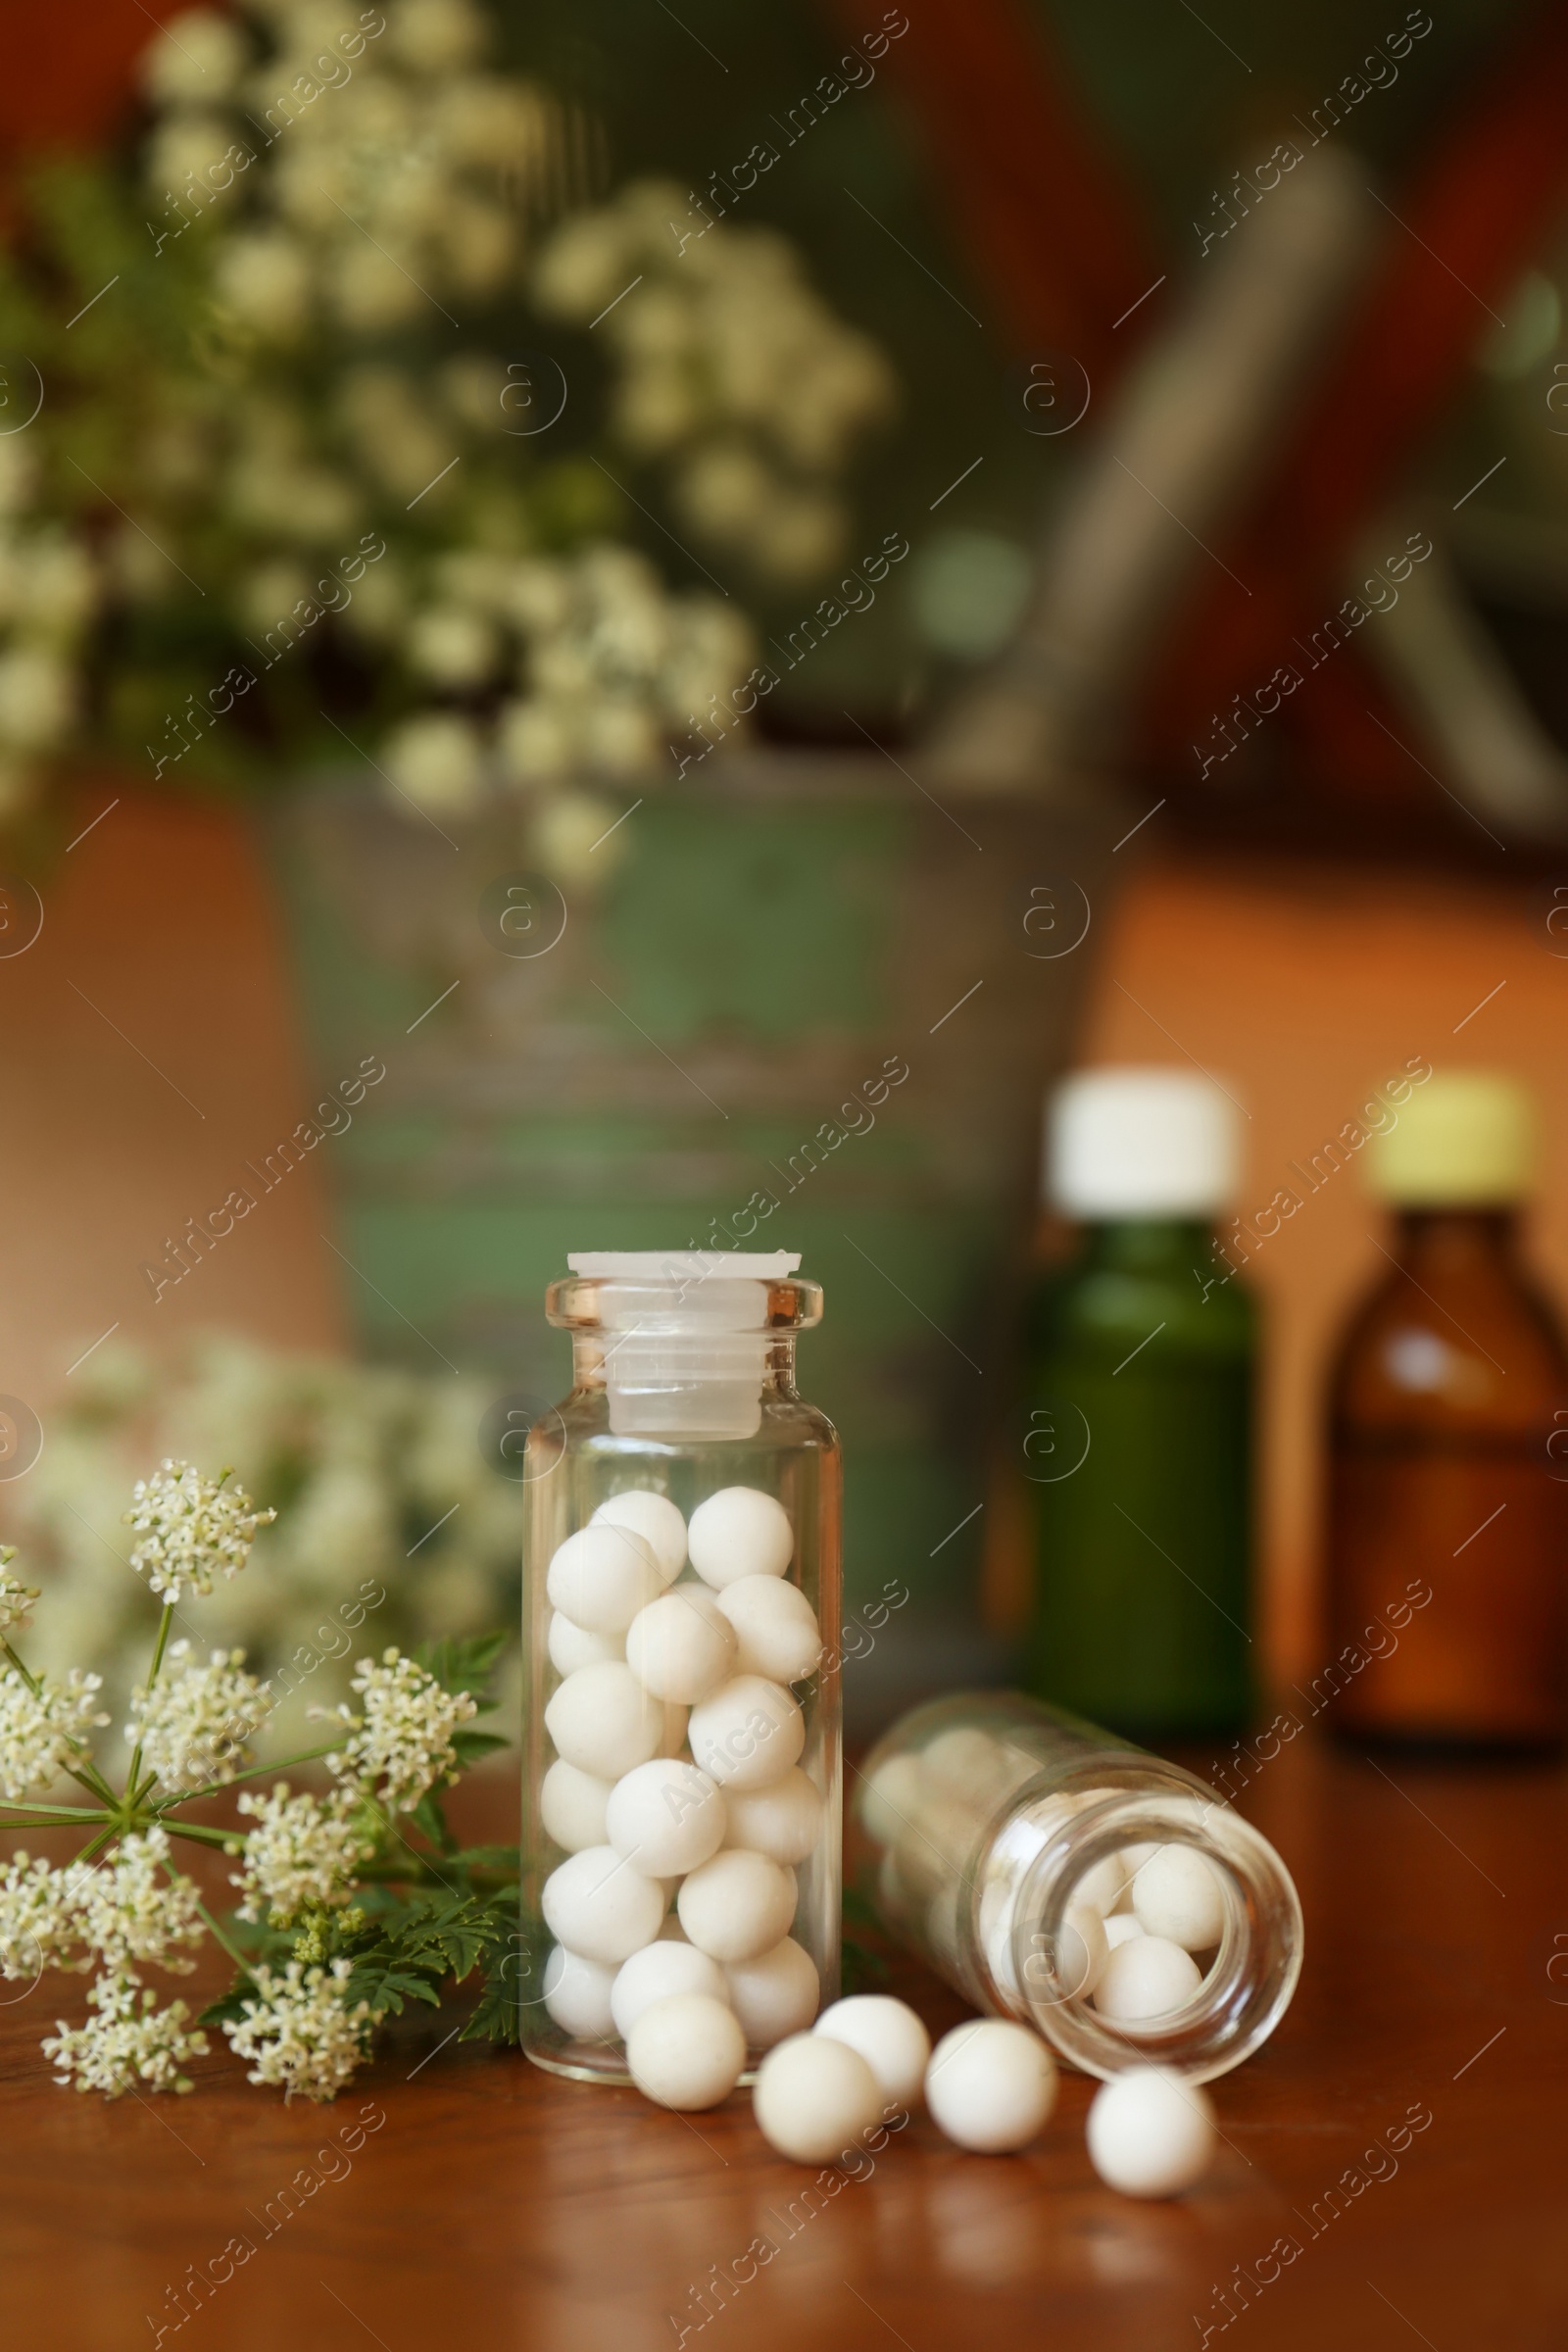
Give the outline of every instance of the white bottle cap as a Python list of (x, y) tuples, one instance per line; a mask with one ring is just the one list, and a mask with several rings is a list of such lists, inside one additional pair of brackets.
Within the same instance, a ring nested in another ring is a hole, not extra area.
[(1055, 1207), (1077, 1219), (1213, 1215), (1233, 1197), (1239, 1170), (1238, 1109), (1215, 1083), (1198, 1074), (1161, 1067), (1110, 1067), (1082, 1072), (1066, 1080), (1052, 1097), (1047, 1113), (1047, 1193)]

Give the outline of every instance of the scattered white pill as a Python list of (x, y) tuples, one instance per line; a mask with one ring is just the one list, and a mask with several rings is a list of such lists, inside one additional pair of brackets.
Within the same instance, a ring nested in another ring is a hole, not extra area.
[(724, 1970), (730, 2001), (743, 2027), (749, 2047), (759, 2051), (770, 2049), (783, 2039), (809, 2027), (819, 2005), (820, 1987), (816, 1965), (803, 1946), (792, 1938), (786, 1938), (749, 1961), (731, 1964)]
[(867, 2061), (842, 2041), (812, 2034), (798, 2034), (775, 2046), (761, 2062), (754, 2092), (754, 2111), (761, 2133), (778, 2152), (800, 2163), (828, 2164), (850, 2154), (883, 2120), (885, 2096)]
[(1149, 1936), (1166, 1938), (1190, 1952), (1209, 1950), (1220, 1942), (1225, 1923), (1224, 1891), (1219, 1877), (1204, 1855), (1189, 1845), (1178, 1843), (1163, 1846), (1153, 1853), (1137, 1873), (1132, 1895), (1133, 1909)]
[(785, 1685), (803, 1680), (814, 1671), (822, 1654), (822, 1637), (814, 1610), (800, 1589), (779, 1576), (746, 1576), (724, 1587), (717, 1596), (718, 1605), (734, 1629), (739, 1642), (734, 1671), (761, 1675)]
[(723, 1844), (756, 1850), (782, 1864), (798, 1865), (812, 1851), (820, 1835), (825, 1804), (816, 1787), (801, 1769), (793, 1767), (776, 1780), (758, 1789), (729, 1789), (723, 1799), (726, 1821)]
[(1114, 1950), (1119, 1944), (1145, 1935), (1145, 1931), (1136, 1914), (1130, 1911), (1117, 1911), (1104, 1920), (1104, 1930), (1108, 1948)]
[(554, 1692), (545, 1709), (545, 1725), (560, 1756), (585, 1773), (612, 1782), (658, 1753), (667, 1729), (665, 1709), (644, 1690), (625, 1662), (612, 1660), (583, 1667), (567, 1677)]
[(921, 2100), (925, 2074), (931, 2055), (931, 2042), (924, 2025), (908, 2005), (885, 1994), (851, 1995), (829, 2006), (817, 2020), (812, 2032), (838, 2040), (858, 2052), (873, 2072), (886, 2102), (907, 2112), (916, 2110)]
[(617, 2030), (612, 2012), (612, 1990), (617, 1975), (614, 1969), (557, 1944), (547, 1956), (543, 1979), (544, 2004), (551, 2017), (566, 2034), (580, 2038), (598, 2040), (611, 2038)]
[(1132, 2035), (1152, 2029), (1172, 2012), (1184, 2006), (1198, 1991), (1202, 1980), (1197, 1965), (1183, 1947), (1166, 1938), (1146, 1934), (1120, 1943), (1109, 1955), (1093, 1997), (1099, 2013)]
[(1087, 2128), (1089, 2153), (1096, 2170), (1108, 2186), (1133, 2197), (1158, 2198), (1176, 2195), (1199, 2180), (1211, 2162), (1215, 2133), (1212, 2105), (1202, 2089), (1168, 2068), (1132, 2068), (1102, 2086), (1091, 2105)]
[(743, 2029), (724, 2000), (702, 1993), (684, 1993), (654, 2000), (639, 2014), (626, 2039), (626, 2064), (638, 2088), (657, 2103), (678, 2110), (700, 2110), (716, 2105), (734, 2088), (746, 2062)]
[(687, 1731), (693, 1758), (722, 1788), (755, 1789), (780, 1778), (798, 1762), (806, 1741), (803, 1712), (787, 1690), (770, 1680), (755, 1676), (735, 1676), (692, 1709)]
[(685, 1876), (676, 1898), (677, 1914), (691, 1943), (725, 1965), (752, 1959), (772, 1947), (786, 1935), (796, 1911), (797, 1887), (793, 1871), (756, 1852), (726, 1848)]
[(644, 1687), (659, 1697), (687, 1705), (704, 1698), (735, 1671), (737, 1636), (714, 1594), (702, 1586), (687, 1582), (669, 1591), (639, 1612), (625, 1635), (625, 1657)]
[(567, 1538), (553, 1554), (547, 1574), (547, 1588), (551, 1603), (586, 1631), (622, 1635), (636, 1614), (665, 1589), (653, 1547), (632, 1529), (606, 1524), (590, 1525)]
[(717, 1590), (748, 1576), (783, 1576), (794, 1551), (794, 1534), (787, 1514), (774, 1497), (753, 1488), (733, 1487), (715, 1492), (693, 1511), (688, 1530), (688, 1550), (692, 1565), (707, 1583)]
[(1039, 2036), (1021, 2025), (995, 2019), (971, 2020), (954, 2029), (937, 2044), (925, 2076), (926, 2103), (939, 2128), (959, 2145), (981, 2153), (1012, 2152), (1025, 2146), (1037, 2136), (1052, 2112), (1056, 2092), (1056, 2074), (1052, 2058)]
[(686, 1522), (676, 1505), (666, 1496), (652, 1490), (631, 1490), (612, 1497), (595, 1509), (590, 1524), (609, 1524), (630, 1528), (651, 1545), (664, 1583), (672, 1583), (688, 1556)]
[(712, 1781), (692, 1762), (679, 1759), (653, 1759), (634, 1768), (616, 1783), (606, 1804), (606, 1840), (646, 1876), (662, 1880), (683, 1875), (709, 1860), (718, 1850), (725, 1835), (725, 1805)]
[(920, 1803), (921, 1780), (918, 1759), (906, 1753), (889, 1756), (864, 1782), (859, 1792), (859, 1813), (867, 1834), (883, 1846), (894, 1846), (917, 1817)]
[(547, 1634), (548, 1654), (558, 1673), (564, 1677), (587, 1665), (621, 1658), (625, 1652), (623, 1636), (596, 1633), (579, 1626), (558, 1609), (552, 1609)]
[(614, 1974), (609, 2000), (613, 2029), (625, 2039), (639, 2017), (656, 2000), (687, 1994), (701, 1994), (728, 2003), (729, 1995), (724, 1973), (718, 1964), (687, 1942), (657, 1939), (632, 1954)]
[(553, 1841), (570, 1853), (607, 1842), (606, 1810), (612, 1784), (593, 1776), (559, 1758), (547, 1769), (540, 1787), (540, 1814), (544, 1829)]
[(588, 1959), (617, 1965), (657, 1936), (666, 1907), (663, 1891), (654, 1880), (641, 1875), (608, 1844), (582, 1850), (562, 1863), (545, 1882), (540, 1902), (546, 1923), (558, 1942)]

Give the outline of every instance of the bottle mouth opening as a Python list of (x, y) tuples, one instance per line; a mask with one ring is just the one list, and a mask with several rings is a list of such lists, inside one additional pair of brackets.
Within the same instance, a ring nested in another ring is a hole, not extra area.
[[(1117, 1788), (1102, 1763), (1021, 1808), (993, 1841), (971, 1889), (977, 1954), (989, 1996), (1008, 2013), (1033, 2024), (1066, 2062), (1103, 2080), (1135, 2066), (1166, 2065), (1199, 2082), (1229, 2072), (1266, 2040), (1293, 1995), (1301, 1960), (1301, 1915), (1294, 1884), (1268, 1843), (1216, 1796), (1172, 1767), (1168, 1788), (1149, 1788), (1147, 1760), (1141, 1760), (1143, 1786)], [(1197, 1910), (1162, 1922), (1152, 1901), (1143, 1905), (1152, 1929), (1133, 1909), (1138, 1883), (1157, 1853), (1175, 1847), (1195, 1853), (1206, 1869), (1182, 1874), (1199, 1898)]]
[(669, 1252), (585, 1254), (568, 1259), (574, 1273), (549, 1287), (547, 1319), (573, 1334), (579, 1378), (607, 1391), (611, 1430), (617, 1437), (685, 1441), (753, 1438), (760, 1425), (761, 1396), (771, 1354), (780, 1342), (821, 1320), (821, 1287), (793, 1273), (800, 1260), (790, 1253)]

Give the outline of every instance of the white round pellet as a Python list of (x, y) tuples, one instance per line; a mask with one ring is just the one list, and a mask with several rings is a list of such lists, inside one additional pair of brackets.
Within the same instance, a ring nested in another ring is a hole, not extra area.
[(1175, 1942), (1146, 1934), (1120, 1943), (1109, 1955), (1094, 1995), (1096, 2009), (1124, 2032), (1133, 2034), (1151, 2028), (1189, 2001), (1200, 1986), (1201, 1975), (1192, 1957)]
[(905, 2111), (913, 2111), (920, 2104), (926, 2068), (932, 2055), (929, 2035), (922, 2022), (908, 2005), (888, 1995), (866, 1994), (845, 1998), (829, 2006), (817, 2020), (812, 2032), (841, 2041), (863, 2057), (876, 2079), (885, 2101)]
[(1074, 1887), (1074, 1900), (1092, 1904), (1104, 1916), (1111, 1913), (1128, 1889), (1132, 1875), (1123, 1852), (1114, 1852), (1105, 1856), (1078, 1878)]
[(726, 1848), (691, 1872), (683, 1880), (676, 1900), (677, 1914), (691, 1942), (720, 1962), (730, 1964), (756, 1958), (785, 1936), (796, 1909), (797, 1889), (794, 1872), (757, 1852)]
[(634, 1870), (609, 1844), (581, 1850), (561, 1864), (545, 1882), (540, 1902), (546, 1924), (559, 1942), (587, 1959), (617, 1965), (657, 1936), (664, 1911), (664, 1895), (658, 1884)]
[(647, 1876), (662, 1879), (680, 1876), (710, 1859), (718, 1849), (725, 1836), (725, 1804), (710, 1779), (693, 1763), (677, 1759), (653, 1759), (634, 1768), (614, 1785), (606, 1808), (606, 1837), (609, 1843)]
[(1064, 1998), (1088, 1998), (1094, 1991), (1107, 1964), (1109, 1950), (1102, 1915), (1092, 1903), (1074, 1902), (1065, 1911), (1056, 1941), (1055, 1969)]
[(558, 1758), (546, 1771), (540, 1788), (540, 1814), (544, 1829), (553, 1841), (570, 1853), (607, 1842), (606, 1808), (612, 1785)]
[(776, 1683), (757, 1676), (736, 1676), (692, 1708), (687, 1732), (694, 1760), (724, 1789), (756, 1789), (779, 1779), (798, 1762), (805, 1743), (805, 1716), (789, 1692)]
[(859, 1796), (860, 1815), (867, 1834), (884, 1846), (894, 1845), (916, 1818), (920, 1803), (921, 1777), (918, 1760), (909, 1754), (896, 1754), (886, 1759), (865, 1782)]
[(590, 1524), (608, 1524), (630, 1528), (651, 1545), (664, 1584), (673, 1582), (687, 1557), (686, 1523), (677, 1506), (666, 1496), (652, 1490), (630, 1490), (606, 1500), (594, 1511)]
[(1035, 2034), (1018, 2024), (993, 2019), (971, 2020), (952, 2030), (936, 2046), (927, 2070), (925, 2086), (928, 2109), (941, 2130), (959, 2145), (978, 2152), (996, 2153), (1019, 2150), (1036, 2137), (1050, 2116), (1056, 2095), (1056, 2070), (1045, 2045)]
[(729, 1965), (725, 1970), (730, 2001), (743, 2027), (750, 2049), (768, 2050), (782, 2039), (808, 2027), (816, 2013), (820, 1992), (817, 1970), (808, 1952), (793, 1938), (786, 1938), (751, 1960)]
[(625, 1637), (625, 1659), (646, 1689), (661, 1698), (687, 1705), (704, 1698), (734, 1672), (737, 1644), (735, 1632), (713, 1593), (695, 1584), (681, 1584), (655, 1600), (635, 1617)]
[(754, 2111), (761, 2133), (778, 2152), (802, 2164), (829, 2164), (849, 2155), (882, 2121), (885, 2103), (883, 2092), (867, 2061), (842, 2041), (813, 2034), (799, 2034), (777, 2044), (761, 2062), (754, 2092)]
[(1106, 2184), (1126, 2195), (1155, 2199), (1175, 2195), (1200, 2179), (1212, 2158), (1215, 2131), (1212, 2105), (1202, 2089), (1169, 2068), (1142, 2067), (1127, 2071), (1102, 2086), (1091, 2105), (1087, 2128), (1088, 2147), (1093, 2166)]
[(822, 1654), (822, 1637), (814, 1610), (800, 1589), (783, 1578), (770, 1575), (745, 1576), (725, 1586), (717, 1596), (720, 1608), (735, 1630), (739, 1646), (733, 1671), (763, 1676), (785, 1685), (802, 1680), (813, 1673)]
[(1135, 1913), (1128, 1911), (1117, 1911), (1104, 1920), (1104, 1930), (1108, 1947), (1113, 1950), (1120, 1944), (1144, 1935), (1145, 1931)]
[(787, 1514), (774, 1497), (755, 1488), (731, 1487), (710, 1495), (692, 1514), (688, 1530), (688, 1550), (692, 1565), (707, 1583), (716, 1589), (755, 1575), (782, 1577), (794, 1552), (794, 1534)]
[(702, 1994), (728, 2003), (729, 1995), (724, 1973), (715, 1962), (686, 1941), (656, 1940), (633, 1953), (614, 1975), (609, 2005), (614, 2030), (625, 2039), (639, 2017), (653, 2001), (684, 1994)]
[(824, 1810), (823, 1799), (813, 1783), (796, 1766), (760, 1789), (729, 1789), (723, 1799), (726, 1821), (723, 1844), (756, 1850), (782, 1864), (796, 1865), (804, 1861), (818, 1841)]
[(546, 1577), (551, 1603), (586, 1631), (622, 1635), (635, 1615), (665, 1589), (654, 1550), (647, 1541), (630, 1528), (592, 1524), (564, 1540), (552, 1557)]
[(745, 2065), (746, 2051), (742, 2028), (725, 2001), (712, 1995), (694, 1992), (667, 1996), (649, 2003), (636, 2020), (626, 2039), (626, 2064), (639, 2090), (657, 2103), (678, 2110), (704, 2109), (716, 2105), (733, 2089)]
[(582, 1771), (612, 1782), (658, 1752), (666, 1731), (665, 1710), (643, 1689), (625, 1662), (612, 1660), (583, 1667), (570, 1675), (555, 1690), (545, 1709), (545, 1725), (560, 1756)]
[(1133, 1909), (1149, 1936), (1166, 1938), (1190, 1952), (1207, 1950), (1218, 1944), (1224, 1930), (1225, 1910), (1223, 1886), (1214, 1869), (1201, 1853), (1185, 1843), (1161, 1846), (1139, 1870), (1133, 1887)]
[(551, 1613), (547, 1634), (548, 1654), (558, 1673), (564, 1677), (587, 1665), (621, 1658), (624, 1653), (623, 1636), (596, 1633), (577, 1625), (558, 1608)]
[(1117, 1910), (1130, 1911), (1133, 1907), (1133, 1887), (1137, 1875), (1151, 1858), (1162, 1849), (1158, 1843), (1150, 1841), (1133, 1844), (1121, 1849), (1122, 1859), (1128, 1874), (1126, 1884), (1115, 1907)]
[(585, 2039), (606, 2040), (617, 2031), (612, 2012), (612, 1990), (617, 1971), (557, 1943), (547, 1957), (543, 1978), (544, 2005), (554, 2021), (569, 2034)]

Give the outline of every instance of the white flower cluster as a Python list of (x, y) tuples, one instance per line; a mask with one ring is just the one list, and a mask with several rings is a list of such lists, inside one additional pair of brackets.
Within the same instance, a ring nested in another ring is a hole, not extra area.
[(172, 1604), (184, 1593), (210, 1595), (218, 1569), (228, 1579), (244, 1567), (258, 1529), (276, 1518), (274, 1510), (256, 1510), (244, 1489), (208, 1479), (189, 1464), (168, 1459), (150, 1479), (138, 1481), (132, 1491), (133, 1507), (124, 1520), (143, 1539), (132, 1549), (129, 1565), (147, 1576), (151, 1590)]
[(569, 220), (548, 240), (534, 272), (534, 295), (544, 310), (585, 326), (602, 316), (602, 333), (621, 365), (612, 416), (620, 439), (639, 455), (675, 460), (675, 497), (693, 529), (783, 583), (807, 580), (833, 563), (841, 549), (846, 515), (832, 486), (859, 437), (893, 407), (894, 383), (888, 365), (870, 339), (840, 322), (808, 285), (793, 248), (773, 230), (695, 224), (686, 194), (673, 184), (637, 181), (605, 207)]
[(140, 1966), (156, 1965), (171, 1973), (189, 1974), (195, 1963), (184, 1953), (199, 1944), (205, 1932), (198, 1889), (188, 1879), (171, 1871), (169, 1835), (159, 1826), (123, 1838), (110, 1861), (92, 1870), (70, 1873), (69, 1897), (75, 1906), (79, 1936), (113, 1974), (134, 1980)]
[(388, 1810), (411, 1811), (433, 1786), (457, 1778), (453, 1733), (477, 1715), (476, 1703), (467, 1692), (450, 1692), (414, 1660), (388, 1646), (380, 1664), (360, 1660), (351, 1688), (363, 1706), (358, 1714), (345, 1705), (337, 1711), (351, 1731), (340, 1751), (327, 1758), (328, 1768), (353, 1787), (373, 1788)]
[(436, 563), (430, 603), (411, 617), (406, 642), (411, 666), (442, 691), (499, 686), (508, 696), (493, 722), (453, 710), (430, 711), (402, 722), (383, 749), (390, 777), (417, 806), (437, 813), (467, 814), (497, 786), (534, 794), (569, 779), (588, 782), (630, 781), (657, 768), (670, 731), (687, 727), (715, 696), (728, 695), (742, 678), (753, 647), (750, 626), (713, 597), (668, 595), (646, 559), (607, 543), (564, 558), (454, 555)]
[(346, 1986), (353, 1970), (349, 1961), (338, 1959), (329, 1970), (293, 1961), (280, 1973), (262, 1966), (255, 1971), (256, 1996), (245, 1999), (242, 2019), (224, 2023), (223, 2030), (236, 2056), (253, 2061), (247, 2080), (283, 2088), (288, 2100), (298, 2093), (318, 2102), (332, 2099), (367, 2057), (370, 2013), (367, 2001), (348, 2005)]
[(193, 1790), (227, 1783), (253, 1759), (249, 1740), (273, 1704), (268, 1688), (243, 1669), (244, 1649), (214, 1650), (206, 1667), (192, 1662), (192, 1644), (183, 1639), (170, 1645), (162, 1677), (149, 1688), (139, 1685), (131, 1694), (125, 1743), (141, 1749), (143, 1763), (168, 1789)]
[(83, 1973), (92, 1966), (91, 1956), (82, 1949), (76, 1888), (82, 1873), (57, 1870), (43, 1857), (30, 1859), (25, 1850), (18, 1850), (0, 1877), (0, 1977), (36, 1981), (46, 1967)]
[(180, 2069), (194, 2055), (204, 2054), (209, 2046), (205, 2033), (187, 2028), (190, 2011), (181, 1999), (160, 2010), (154, 1992), (123, 1977), (106, 1976), (97, 1980), (86, 1997), (94, 2014), (78, 2029), (57, 2020), (57, 2034), (45, 2038), (41, 2048), (55, 2062), (58, 2082), (114, 2098), (141, 2083), (154, 2090), (188, 2092), (193, 2085)]
[(0, 1638), (26, 1624), (32, 1607), (39, 1597), (39, 1589), (24, 1584), (10, 1574), (10, 1562), (15, 1556), (15, 1546), (0, 1545)]
[(323, 1801), (309, 1793), (291, 1795), (288, 1784), (279, 1782), (266, 1797), (244, 1792), (238, 1797), (238, 1809), (255, 1821), (243, 1844), (243, 1871), (231, 1875), (231, 1884), (241, 1889), (240, 1917), (281, 1928), (291, 1926), (308, 1906), (341, 1908), (351, 1900), (356, 1863), (373, 1851), (352, 1818), (358, 1800), (352, 1789), (338, 1789)]
[(0, 1788), (13, 1801), (32, 1790), (46, 1789), (60, 1777), (91, 1729), (105, 1725), (109, 1719), (96, 1704), (102, 1677), (72, 1669), (63, 1684), (45, 1676), (30, 1683), (14, 1665), (0, 1670)]
[[(40, 484), (33, 451), (14, 417), (0, 443), (0, 816), (8, 815), (24, 803), (28, 779), (37, 760), (57, 751), (70, 735), (79, 712), (78, 673), (82, 645), (100, 599), (97, 572), (87, 550), (36, 512)], [(27, 383), (18, 380), (10, 388), (18, 401), (27, 397)]]

